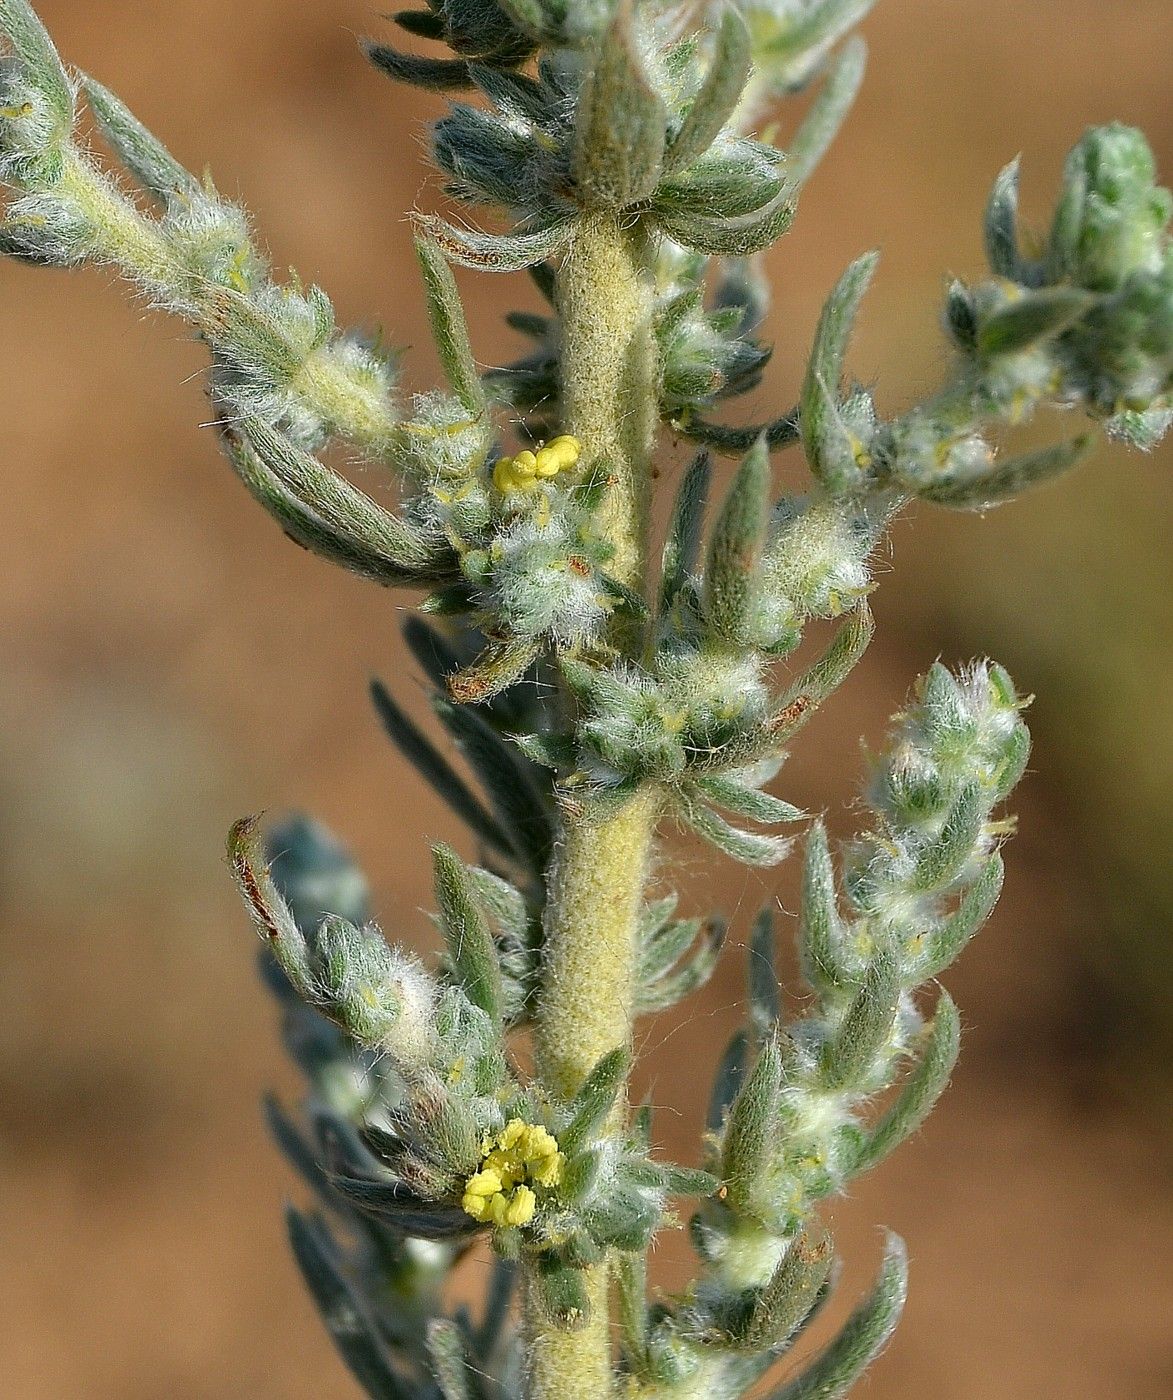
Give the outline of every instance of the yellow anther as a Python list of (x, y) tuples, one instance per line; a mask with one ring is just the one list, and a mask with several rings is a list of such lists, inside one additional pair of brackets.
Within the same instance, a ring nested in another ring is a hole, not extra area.
[(547, 480), (576, 465), (583, 451), (578, 438), (564, 434), (541, 446), (536, 451), (524, 450), (512, 458), (501, 458), (494, 466), (493, 481), (496, 488), (505, 495), (513, 491), (530, 489), (540, 480)]
[(503, 1183), (500, 1174), (491, 1167), (485, 1167), (469, 1178), (466, 1184), (465, 1193), (473, 1196), (490, 1197), (498, 1193), (502, 1190)]
[(513, 473), (513, 458), (501, 458), (496, 463), (493, 470), (493, 483), (496, 489), (504, 495), (517, 488)]
[(528, 450), (523, 450), (514, 457), (512, 463), (512, 472), (515, 478), (522, 481), (533, 478), (536, 474), (537, 460), (535, 453)]
[(486, 1134), (481, 1143), (482, 1165), (467, 1181), (462, 1199), (462, 1207), (471, 1217), (501, 1227), (521, 1227), (531, 1221), (537, 1209), (537, 1197), (531, 1185), (550, 1189), (561, 1183), (565, 1163), (556, 1141), (544, 1127), (515, 1118), (510, 1121), (495, 1138)]
[(517, 1187), (504, 1211), (504, 1224), (519, 1228), (530, 1222), (535, 1214), (536, 1206), (536, 1196), (530, 1188), (523, 1185)]

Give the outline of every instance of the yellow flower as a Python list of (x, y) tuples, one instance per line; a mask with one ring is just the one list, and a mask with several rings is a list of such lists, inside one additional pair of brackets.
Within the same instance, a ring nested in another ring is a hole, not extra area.
[(561, 471), (574, 467), (580, 458), (582, 447), (578, 439), (570, 435), (560, 435), (547, 444), (541, 445), (536, 451), (524, 450), (514, 457), (498, 459), (493, 470), (493, 484), (503, 495), (515, 491), (532, 489), (539, 480), (551, 479)]
[(461, 1204), (463, 1209), (475, 1219), (501, 1228), (525, 1226), (533, 1219), (538, 1204), (533, 1184), (550, 1190), (561, 1183), (565, 1160), (554, 1137), (544, 1127), (513, 1118), (494, 1139), (487, 1134), (482, 1144), (482, 1161), (480, 1167), (466, 1182)]

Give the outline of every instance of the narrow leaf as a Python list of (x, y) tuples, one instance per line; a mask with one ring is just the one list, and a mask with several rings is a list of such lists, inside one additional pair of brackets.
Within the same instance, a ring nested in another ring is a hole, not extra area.
[(703, 452), (697, 455), (687, 469), (679, 485), (663, 553), (660, 595), (660, 613), (667, 614), (688, 577), (696, 568), (712, 471), (708, 454)]
[(733, 5), (727, 5), (715, 34), (714, 50), (705, 79), (679, 129), (669, 145), (664, 164), (665, 173), (670, 173), (688, 165), (707, 150), (716, 139), (733, 113), (748, 78), (752, 62), (752, 45), (748, 29), (742, 16)]
[(838, 1335), (802, 1374), (773, 1393), (768, 1400), (841, 1400), (881, 1351), (898, 1324), (907, 1294), (907, 1258), (905, 1248), (899, 1237), (889, 1234), (881, 1272), (872, 1293), (855, 1311)]
[(786, 694), (788, 703), (804, 697), (815, 705), (823, 703), (843, 682), (862, 658), (874, 633), (874, 620), (866, 602), (861, 602), (858, 607), (839, 627), (830, 645), (821, 657), (793, 683)]
[(116, 95), (91, 78), (85, 77), (83, 87), (89, 107), (102, 134), (122, 163), (147, 191), (164, 205), (177, 194), (193, 197), (202, 194), (202, 185), (131, 112)]
[(560, 1148), (569, 1156), (578, 1152), (590, 1142), (608, 1117), (625, 1082), (630, 1065), (630, 1057), (625, 1048), (618, 1048), (601, 1057), (571, 1101), (571, 1121), (558, 1136)]
[(991, 270), (1000, 276), (1017, 283), (1023, 281), (1018, 234), (1019, 182), (1020, 158), (1017, 157), (1002, 169), (994, 183), (986, 207), (984, 225), (985, 248)]
[(426, 1344), (433, 1372), (444, 1400), (473, 1400), (473, 1391), (469, 1383), (463, 1336), (455, 1322), (445, 1317), (434, 1317), (427, 1323)]
[(900, 993), (899, 961), (891, 950), (882, 950), (870, 960), (861, 984), (833, 1038), (824, 1045), (820, 1060), (820, 1078), (824, 1086), (832, 1090), (862, 1087), (877, 1057), (890, 1041)]
[(581, 89), (576, 116), (572, 172), (584, 202), (602, 209), (617, 210), (651, 195), (661, 174), (667, 123), (667, 108), (645, 72), (635, 31), (635, 8), (632, 0), (617, 0), (612, 21), (601, 37), (593, 65)]
[(806, 841), (798, 938), (799, 954), (804, 975), (814, 990), (825, 993), (837, 991), (847, 984), (847, 975), (841, 958), (845, 930), (839, 913), (833, 865), (828, 845), (825, 826), (821, 820), (812, 825)]
[(903, 1080), (897, 1098), (869, 1133), (852, 1169), (853, 1174), (869, 1170), (918, 1130), (929, 1114), (946, 1087), (958, 1056), (960, 1040), (960, 1018), (955, 1004), (947, 992), (941, 990), (932, 1021), (924, 1033), (916, 1062)]
[(647, 1348), (648, 1330), (647, 1283), (647, 1255), (642, 1251), (620, 1254), (616, 1265), (617, 1285), (618, 1317), (623, 1354), (633, 1374), (638, 1376), (646, 1373), (648, 1361)]
[(484, 415), (487, 406), (484, 391), (471, 347), (466, 319), (454, 277), (447, 259), (436, 242), (425, 235), (417, 235), (414, 242), (426, 289), (429, 319), (443, 370), (455, 394), (471, 415)]
[(844, 46), (831, 67), (799, 130), (788, 145), (787, 175), (797, 185), (804, 184), (818, 166), (839, 132), (855, 101), (863, 81), (867, 60), (867, 46), (861, 36), (853, 36)]
[(726, 1115), (742, 1086), (747, 1070), (749, 1039), (744, 1031), (737, 1031), (728, 1043), (716, 1070), (706, 1117), (706, 1130), (714, 1134), (721, 1129)]
[(553, 839), (551, 817), (543, 797), (534, 784), (528, 760), (498, 734), (476, 710), (436, 698), (432, 706), (480, 781), (497, 819), (519, 858), (533, 874), (540, 875), (544, 872)]
[(468, 667), (449, 677), (449, 690), (454, 700), (461, 704), (483, 703), (497, 696), (512, 685), (521, 680), (542, 651), (539, 643), (528, 640), (512, 640), (491, 645)]
[(957, 509), (983, 509), (1000, 504), (1039, 484), (1050, 480), (1070, 470), (1086, 456), (1094, 442), (1093, 434), (1085, 434), (1070, 441), (1037, 451), (997, 462), (990, 471), (975, 479), (916, 490), (918, 495), (934, 503)]
[(515, 272), (544, 261), (560, 251), (571, 236), (573, 225), (568, 222), (552, 224), (536, 230), (496, 235), (461, 229), (436, 216), (417, 214), (412, 216), (416, 225), (436, 242), (449, 260), (463, 266), (482, 271), (502, 273)]
[(468, 64), (462, 59), (432, 59), (400, 51), (381, 43), (370, 43), (365, 46), (366, 55), (373, 65), (393, 80), (430, 90), (443, 91), (469, 88), (473, 85)]
[(768, 451), (760, 438), (747, 455), (728, 492), (710, 541), (703, 583), (703, 603), (707, 623), (716, 637), (735, 646), (745, 634), (754, 600), (757, 572), (769, 517), (771, 472)]
[(793, 847), (793, 840), (743, 831), (732, 826), (702, 802), (691, 799), (688, 789), (682, 789), (680, 811), (684, 820), (695, 832), (724, 853), (745, 864), (758, 867), (770, 867), (781, 862)]
[(742, 1344), (750, 1350), (776, 1350), (784, 1346), (798, 1330), (818, 1300), (831, 1268), (833, 1256), (829, 1241), (824, 1239), (812, 1245), (804, 1232), (793, 1241), (771, 1279), (758, 1295)]
[(1028, 292), (985, 318), (978, 328), (977, 349), (982, 356), (993, 357), (1022, 351), (1058, 334), (1086, 315), (1097, 300), (1094, 295), (1078, 288), (1054, 287)]
[(955, 960), (970, 940), (986, 922), (998, 900), (1003, 884), (1004, 868), (1001, 856), (995, 852), (985, 863), (973, 884), (964, 893), (956, 910), (927, 935), (924, 944), (924, 961), (916, 964), (917, 980), (926, 980), (936, 976)]
[(672, 421), (672, 428), (683, 437), (710, 447), (717, 453), (728, 456), (738, 456), (750, 449), (758, 439), (764, 436), (768, 449), (772, 452), (791, 446), (799, 441), (801, 436), (798, 424), (798, 409), (769, 422), (740, 427), (709, 422), (693, 414), (688, 414)]
[(435, 889), (441, 924), (456, 981), (472, 1003), (487, 1013), (495, 1023), (500, 1024), (502, 1013), (501, 974), (494, 942), (478, 901), (475, 888), (468, 871), (454, 851), (446, 845), (438, 844), (432, 848)]
[(327, 1244), (325, 1226), (318, 1220), (289, 1207), (286, 1217), (293, 1253), (335, 1345), (349, 1369), (372, 1400), (409, 1400), (409, 1390), (394, 1372), (374, 1319), (368, 1313), (365, 1302), (346, 1280)]
[(715, 775), (697, 780), (696, 786), (718, 806), (764, 824), (778, 824), (801, 820), (806, 814), (795, 806), (756, 788), (749, 788), (725, 776)]
[(371, 697), (382, 725), (394, 744), (452, 810), (478, 838), (506, 856), (513, 856), (513, 847), (495, 820), (442, 755), (400, 707), (380, 681), (373, 680), (370, 687)]
[(235, 822), (227, 837), (227, 854), (234, 879), (257, 929), (272, 950), (285, 974), (299, 994), (308, 1000), (314, 999), (309, 952), (306, 940), (272, 879), (265, 859), (258, 818), (248, 817)]
[(30, 84), (46, 98), (58, 122), (58, 128), (54, 136), (58, 139), (66, 138), (72, 126), (74, 114), (73, 90), (66, 70), (46, 29), (27, 0), (0, 0), (0, 28), (20, 63)]
[(876, 268), (879, 254), (869, 252), (851, 264), (825, 303), (816, 333), (800, 403), (800, 424), (805, 450), (812, 472), (833, 493), (842, 493), (858, 485), (862, 472), (854, 466), (850, 453), (844, 456), (843, 429), (838, 417), (838, 397), (849, 339), (858, 309)]
[(747, 975), (751, 1023), (759, 1036), (769, 1035), (777, 1026), (781, 1013), (779, 984), (775, 964), (775, 942), (773, 912), (768, 904), (757, 915), (753, 925), (748, 952)]
[(353, 536), (358, 543), (389, 558), (405, 570), (434, 570), (437, 558), (436, 544), (408, 523), (384, 510), (371, 498), (259, 418), (243, 418), (238, 426), (264, 464), (296, 498), (334, 529)]
[(782, 1062), (777, 1042), (772, 1036), (764, 1043), (753, 1068), (733, 1103), (728, 1116), (722, 1147), (722, 1176), (728, 1188), (730, 1205), (751, 1212), (758, 1193), (765, 1185), (765, 1177), (777, 1142), (779, 1097), (782, 1085)]
[(796, 213), (796, 192), (790, 184), (784, 184), (776, 196), (760, 209), (740, 217), (721, 220), (680, 213), (672, 214), (657, 212), (656, 220), (665, 234), (692, 250), (713, 256), (742, 257), (765, 251), (787, 231)]

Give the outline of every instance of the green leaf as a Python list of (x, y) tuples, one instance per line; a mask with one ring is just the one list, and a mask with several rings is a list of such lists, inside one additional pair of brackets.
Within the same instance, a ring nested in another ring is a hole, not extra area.
[(435, 712), (454, 739), (484, 789), (497, 820), (521, 862), (537, 878), (544, 875), (553, 840), (551, 817), (544, 795), (535, 784), (529, 762), (472, 707), (455, 705), (437, 697), (432, 701)]
[(744, 460), (729, 490), (710, 540), (703, 583), (703, 602), (706, 621), (713, 634), (724, 642), (737, 645), (744, 637), (755, 598), (756, 576), (769, 518), (771, 474), (768, 450), (760, 438)]
[(696, 786), (716, 805), (744, 817), (766, 824), (777, 824), (802, 820), (806, 814), (793, 805), (758, 789), (747, 787), (726, 776), (716, 775), (697, 779)]
[(1023, 264), (1019, 246), (1018, 232), (1019, 182), (1020, 158), (1017, 157), (1001, 170), (993, 185), (985, 211), (984, 230), (986, 254), (991, 270), (998, 275), (1016, 283), (1024, 282)]
[(833, 1037), (824, 1044), (819, 1064), (820, 1080), (825, 1087), (833, 1091), (866, 1087), (868, 1075), (878, 1056), (890, 1041), (900, 994), (900, 963), (892, 950), (884, 949), (874, 955), (867, 967), (861, 984)]
[(642, 981), (636, 992), (636, 1014), (646, 1014), (667, 1009), (708, 982), (716, 968), (724, 941), (726, 929), (723, 921), (712, 919), (704, 926), (703, 936), (697, 950), (684, 966), (674, 972)]
[(823, 822), (819, 820), (812, 825), (806, 841), (801, 902), (798, 931), (798, 945), (803, 973), (812, 988), (823, 993), (834, 992), (849, 984), (842, 957), (845, 929), (839, 913), (834, 870)]
[(377, 1324), (369, 1312), (364, 1298), (346, 1279), (325, 1226), (318, 1217), (306, 1216), (290, 1206), (285, 1213), (293, 1252), (306, 1283), (339, 1353), (368, 1396), (375, 1400), (410, 1400), (409, 1388), (394, 1372)]
[(800, 403), (800, 427), (811, 471), (833, 495), (858, 490), (865, 480), (863, 469), (857, 462), (858, 452), (840, 420), (838, 398), (848, 343), (858, 309), (879, 261), (876, 253), (866, 254), (852, 263), (826, 301), (816, 333)]
[(976, 782), (964, 786), (939, 833), (917, 853), (912, 882), (914, 890), (930, 892), (946, 888), (955, 881), (972, 858), (989, 811), (982, 789)]
[(837, 38), (862, 20), (875, 3), (875, 0), (820, 0), (797, 8), (778, 26), (776, 37), (764, 44), (760, 56), (765, 59), (803, 54), (834, 42)]
[(703, 452), (696, 456), (683, 475), (677, 493), (663, 553), (660, 592), (660, 611), (662, 615), (669, 612), (688, 577), (696, 569), (712, 472), (708, 454)]
[(601, 1057), (575, 1095), (570, 1104), (571, 1118), (566, 1128), (558, 1134), (559, 1146), (567, 1156), (575, 1155), (590, 1143), (609, 1115), (625, 1082), (630, 1066), (630, 1056), (626, 1048), (617, 1048)]
[(728, 1201), (735, 1209), (752, 1213), (761, 1191), (769, 1189), (766, 1177), (777, 1145), (779, 1100), (782, 1084), (782, 1062), (777, 1040), (772, 1036), (763, 1045), (753, 1068), (733, 1103), (728, 1116), (722, 1147), (722, 1177), (728, 1189)]
[(502, 998), (501, 975), (495, 944), (484, 916), (469, 872), (452, 849), (443, 843), (432, 847), (436, 901), (439, 909), (440, 921), (455, 979), (472, 1003), (480, 1008), (499, 1026), (502, 1018)]
[(641, 940), (638, 950), (636, 978), (639, 983), (650, 983), (661, 977), (675, 966), (693, 944), (702, 928), (701, 919), (668, 920), (656, 930), (654, 934)]
[(744, 831), (732, 826), (702, 802), (693, 800), (692, 794), (698, 790), (686, 787), (680, 790), (680, 812), (686, 823), (699, 835), (730, 857), (750, 866), (771, 867), (781, 862), (793, 847), (793, 839), (768, 836)]
[(147, 191), (164, 205), (177, 194), (195, 198), (203, 194), (203, 186), (130, 111), (116, 95), (91, 78), (84, 77), (83, 88), (89, 107), (102, 134), (122, 163)]
[(727, 5), (716, 32), (713, 55), (703, 83), (675, 136), (670, 141), (664, 162), (665, 173), (671, 173), (689, 164), (710, 147), (733, 114), (749, 75), (752, 63), (752, 45), (748, 29), (741, 15), (733, 5)]
[(577, 1331), (586, 1326), (590, 1316), (590, 1305), (582, 1270), (562, 1264), (553, 1254), (540, 1255), (531, 1283), (532, 1295), (541, 1315), (553, 1326), (566, 1331)]
[(861, 601), (857, 608), (839, 627), (831, 643), (821, 657), (791, 685), (786, 694), (787, 704), (804, 697), (816, 706), (824, 702), (846, 679), (862, 658), (874, 634), (875, 626), (871, 612), (866, 603)]
[(235, 822), (227, 837), (227, 854), (233, 876), (255, 926), (275, 955), (284, 973), (300, 996), (313, 1003), (316, 995), (307, 942), (270, 875), (259, 830), (259, 818), (248, 817)]
[(671, 421), (673, 429), (686, 439), (700, 443), (725, 456), (739, 456), (750, 449), (759, 438), (764, 437), (768, 449), (772, 452), (794, 445), (800, 440), (797, 409), (771, 422), (749, 425), (742, 427), (713, 423), (688, 412)]
[(57, 128), (49, 140), (60, 141), (67, 137), (73, 125), (74, 113), (73, 89), (66, 70), (47, 31), (27, 0), (0, 0), (0, 30), (6, 37), (30, 85), (44, 96), (57, 120)]
[(473, 664), (453, 674), (448, 683), (450, 694), (459, 704), (474, 704), (488, 701), (522, 679), (541, 653), (540, 643), (525, 639), (515, 639), (504, 642), (495, 643), (486, 648)]
[(990, 470), (977, 478), (918, 489), (919, 496), (936, 504), (956, 509), (983, 509), (995, 506), (1070, 470), (1086, 457), (1095, 441), (1094, 435), (1089, 433), (1066, 442), (1026, 454), (998, 461)]
[(511, 843), (495, 820), (442, 755), (398, 705), (380, 681), (372, 680), (370, 688), (371, 697), (381, 723), (394, 744), (452, 810), (478, 838), (505, 856), (512, 857), (514, 853)]
[(366, 55), (372, 64), (393, 80), (434, 91), (465, 89), (473, 85), (468, 63), (462, 59), (432, 59), (400, 51), (382, 43), (369, 43), (364, 46)]
[(726, 1115), (746, 1078), (749, 1041), (747, 1034), (740, 1030), (735, 1032), (727, 1046), (717, 1067), (706, 1116), (706, 1130), (711, 1133), (717, 1133), (722, 1127)]
[(367, 495), (260, 419), (248, 417), (241, 419), (238, 427), (265, 468), (280, 481), (290, 495), (328, 528), (379, 558), (385, 559), (403, 572), (426, 578), (437, 573), (437, 544), (423, 532), (383, 509)]
[(768, 1400), (841, 1400), (883, 1348), (898, 1324), (907, 1294), (907, 1258), (904, 1244), (896, 1235), (888, 1234), (880, 1276), (871, 1294), (855, 1311), (837, 1336), (802, 1374), (771, 1394)]
[(980, 354), (988, 358), (1020, 352), (1060, 333), (1082, 318), (1095, 304), (1097, 299), (1093, 294), (1078, 288), (1054, 287), (1027, 292), (983, 319), (978, 328), (977, 347)]
[(617, 1287), (618, 1317), (623, 1356), (631, 1370), (637, 1376), (646, 1374), (648, 1363), (647, 1346), (648, 1334), (647, 1279), (647, 1257), (644, 1251), (620, 1254), (615, 1267)]
[(784, 1346), (797, 1331), (819, 1299), (833, 1263), (833, 1255), (829, 1240), (822, 1240), (812, 1246), (804, 1232), (791, 1242), (785, 1256), (768, 1283), (758, 1294), (741, 1343), (746, 1349), (776, 1351)]
[(429, 319), (443, 370), (457, 398), (473, 417), (483, 415), (487, 407), (485, 395), (470, 343), (467, 324), (456, 283), (447, 259), (437, 243), (430, 237), (417, 235), (414, 242), (426, 289)]
[(987, 859), (972, 885), (965, 891), (954, 913), (945, 919), (925, 937), (923, 949), (923, 960), (916, 963), (917, 980), (926, 980), (936, 976), (953, 962), (972, 938), (986, 922), (998, 900), (1003, 884), (1004, 868), (1001, 856), (995, 853)]
[(941, 990), (932, 1021), (925, 1031), (916, 1061), (902, 1081), (897, 1098), (868, 1134), (851, 1170), (853, 1174), (869, 1170), (918, 1130), (929, 1114), (946, 1087), (958, 1056), (960, 1041), (960, 1019), (956, 1006), (947, 992)]
[(470, 1384), (463, 1337), (456, 1323), (446, 1317), (434, 1317), (427, 1322), (426, 1343), (432, 1370), (444, 1400), (473, 1400), (473, 1390)]
[(758, 210), (735, 218), (715, 219), (693, 214), (656, 212), (655, 220), (666, 235), (690, 249), (713, 256), (741, 257), (765, 251), (788, 230), (796, 212), (796, 193), (791, 185), (785, 184), (771, 201)]
[(752, 928), (747, 961), (747, 977), (751, 1023), (759, 1036), (769, 1035), (777, 1026), (781, 1015), (780, 991), (775, 962), (775, 934), (772, 908), (767, 904), (757, 915)]
[(832, 65), (800, 128), (789, 144), (787, 171), (789, 178), (798, 186), (805, 184), (826, 154), (850, 112), (862, 84), (867, 62), (867, 46), (861, 36), (853, 36), (844, 46)]
[(581, 199), (587, 206), (616, 211), (650, 196), (661, 175), (667, 126), (667, 108), (645, 71), (635, 30), (635, 7), (632, 0), (617, 0), (610, 25), (600, 37), (598, 50), (579, 95), (571, 169)]
[(537, 229), (504, 235), (493, 235), (459, 228), (436, 216), (415, 214), (412, 221), (435, 241), (448, 259), (462, 266), (482, 271), (500, 273), (516, 272), (546, 260), (561, 250), (571, 237), (574, 225), (569, 222), (558, 222)]

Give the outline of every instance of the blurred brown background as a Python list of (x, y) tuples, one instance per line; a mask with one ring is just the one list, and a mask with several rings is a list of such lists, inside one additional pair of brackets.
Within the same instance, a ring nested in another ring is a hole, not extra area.
[[(23, 1400), (292, 1399), (356, 1394), (332, 1354), (286, 1254), (278, 1207), (294, 1185), (263, 1136), (256, 1101), (266, 1086), (292, 1087), (277, 1048), (273, 1012), (254, 976), (254, 946), (220, 861), (224, 831), (242, 811), (308, 806), (352, 842), (372, 879), (384, 928), (420, 947), (427, 942), (425, 837), (455, 834), (440, 806), (392, 756), (367, 710), (365, 681), (379, 671), (420, 702), (396, 634), (401, 603), (298, 552), (252, 505), (216, 455), (198, 375), (203, 356), (182, 330), (129, 305), (111, 277), (0, 268), (6, 538), (0, 574), (0, 1392)], [(883, 1221), (908, 1237), (915, 1275), (904, 1327), (864, 1390), (872, 1398), (1156, 1400), (1172, 1387), (1169, 1143), (1173, 878), (1168, 867), (1173, 649), (1169, 564), (1173, 452), (1146, 459), (1105, 450), (1075, 479), (983, 520), (924, 511), (899, 525), (876, 606), (881, 634), (864, 667), (794, 753), (784, 794), (805, 805), (837, 804), (840, 831), (859, 767), (856, 734), (876, 738), (915, 673), (937, 655), (996, 654), (1039, 699), (1031, 713), (1037, 745), (999, 914), (948, 980), (967, 1017), (967, 1046), (951, 1093), (919, 1139), (830, 1211), (848, 1258), (845, 1293), (864, 1285)], [(853, 357), (890, 409), (931, 387), (944, 361), (936, 323), (944, 274), (980, 271), (980, 208), (997, 168), (1022, 149), (1028, 217), (1045, 218), (1065, 151), (1086, 124), (1118, 117), (1144, 126), (1173, 178), (1173, 119), (1167, 94), (1173, 11), (1167, 1), (885, 0), (868, 23), (872, 68), (859, 109), (773, 260), (777, 354), (758, 411), (790, 405), (822, 296), (850, 257), (875, 244), (885, 255)], [(424, 388), (434, 372), (402, 211), (439, 197), (421, 167), (423, 125), (439, 105), (390, 86), (360, 61), (354, 36), (382, 25), (365, 0), (41, 1), (66, 57), (111, 84), (185, 159), (249, 202), (277, 263), (324, 281), (344, 321), (381, 322), (407, 354), (408, 383)], [(645, 1030), (665, 1146), (689, 1154), (699, 1113), (698, 1067), (734, 1025), (741, 973), (736, 951), (690, 1015)], [(764, 877), (724, 867), (715, 890), (740, 942), (756, 904), (775, 893), (792, 909), (793, 872)], [(517, 348), (498, 320), (525, 286), (470, 277), (477, 342), (487, 360)], [(700, 851), (680, 845), (672, 875), (698, 904), (715, 889)], [(686, 1252), (678, 1236), (660, 1248), (664, 1279), (680, 1279)]]

